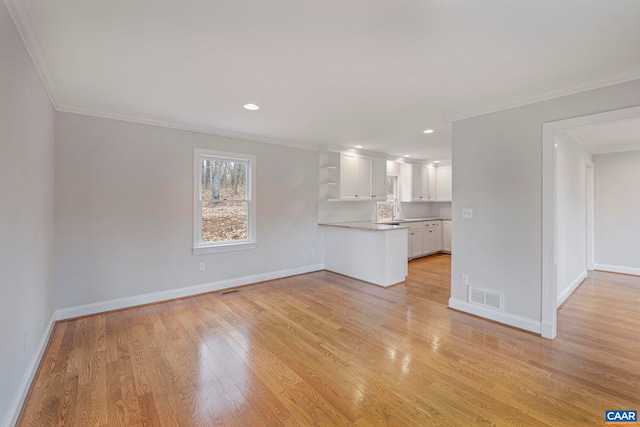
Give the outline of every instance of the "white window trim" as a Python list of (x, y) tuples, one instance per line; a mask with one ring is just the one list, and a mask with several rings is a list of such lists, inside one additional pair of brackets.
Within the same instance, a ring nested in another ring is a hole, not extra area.
[[(253, 249), (257, 247), (256, 234), (256, 156), (244, 154), (218, 151), (213, 150), (196, 148), (194, 151), (194, 175), (193, 216), (194, 220), (193, 225), (193, 255)], [(201, 186), (200, 171), (200, 161), (202, 157), (213, 157), (225, 159), (245, 161), (249, 163), (247, 171), (247, 180), (250, 184), (250, 190), (248, 196), (248, 236), (247, 240), (215, 243), (203, 243), (201, 239), (202, 221), (202, 217), (200, 195)]]

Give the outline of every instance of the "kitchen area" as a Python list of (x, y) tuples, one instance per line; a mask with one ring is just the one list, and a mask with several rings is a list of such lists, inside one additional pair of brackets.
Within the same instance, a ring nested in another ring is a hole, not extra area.
[(320, 152), (320, 185), (319, 222), (324, 231), (325, 269), (385, 287), (404, 282), (408, 271), (408, 262), (413, 259), (440, 253), (451, 253), (451, 223), (452, 167), (449, 161), (420, 161), (404, 158), (391, 158), (387, 155), (355, 149), (334, 149), (328, 148)]

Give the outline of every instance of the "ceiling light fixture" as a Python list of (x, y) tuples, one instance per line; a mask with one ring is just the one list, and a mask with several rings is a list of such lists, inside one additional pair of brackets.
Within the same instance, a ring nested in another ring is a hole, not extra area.
[(362, 147), (363, 149), (363, 145), (356, 145), (355, 148), (361, 149)]
[(430, 134), (434, 132), (434, 130), (432, 129), (428, 129), (424, 130), (424, 133), (426, 134)]
[(409, 154), (405, 154), (403, 157), (407, 158), (411, 156)]
[(438, 164), (441, 162), (438, 160), (436, 161), (435, 161), (432, 163)]
[(259, 109), (260, 107), (258, 105), (250, 103), (247, 103), (246, 105), (245, 103), (243, 107), (248, 110), (254, 111)]

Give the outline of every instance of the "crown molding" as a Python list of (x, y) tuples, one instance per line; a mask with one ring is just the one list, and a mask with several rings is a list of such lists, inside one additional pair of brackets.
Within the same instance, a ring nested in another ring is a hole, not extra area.
[(61, 104), (61, 99), (51, 70), (34, 24), (31, 12), (25, 0), (4, 0), (4, 3), (10, 15), (27, 51), (33, 62), (51, 102), (56, 111)]
[(640, 79), (640, 68), (633, 68), (618, 73), (610, 74), (597, 78), (575, 83), (559, 86), (555, 88), (527, 96), (499, 103), (484, 106), (446, 116), (445, 119), (453, 122), (474, 117), (518, 107), (582, 92), (597, 89), (638, 79)]
[(244, 133), (230, 130), (215, 128), (197, 124), (163, 120), (129, 114), (110, 111), (84, 106), (68, 104), (60, 104), (56, 109), (57, 111), (102, 118), (130, 122), (134, 123), (194, 132), (238, 139), (275, 145), (311, 151), (318, 151), (318, 146), (315, 144), (284, 140), (278, 140), (251, 134)]
[(156, 126), (246, 140), (312, 151), (317, 151), (318, 147), (314, 144), (307, 144), (295, 141), (276, 140), (260, 136), (195, 124), (161, 120), (152, 118), (117, 112), (102, 110), (96, 108), (65, 103), (61, 97), (36, 29), (30, 9), (26, 0), (3, 0), (27, 51), (32, 60), (55, 111), (66, 112)]
[(592, 154), (596, 155), (598, 154), (602, 154), (615, 153), (633, 151), (640, 150), (640, 142), (636, 143), (622, 144), (615, 145), (604, 148), (594, 150)]
[(591, 154), (595, 153), (596, 149), (595, 145), (593, 143), (590, 139), (579, 127), (575, 129), (566, 131), (567, 135), (575, 141)]

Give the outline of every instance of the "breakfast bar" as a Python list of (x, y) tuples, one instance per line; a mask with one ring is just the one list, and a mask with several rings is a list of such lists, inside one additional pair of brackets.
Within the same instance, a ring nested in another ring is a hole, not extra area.
[(369, 222), (350, 222), (333, 224), (321, 224), (324, 229), (324, 247), (325, 269), (377, 285), (387, 287), (404, 282), (408, 273), (407, 251), (409, 226), (401, 225), (377, 224)]

